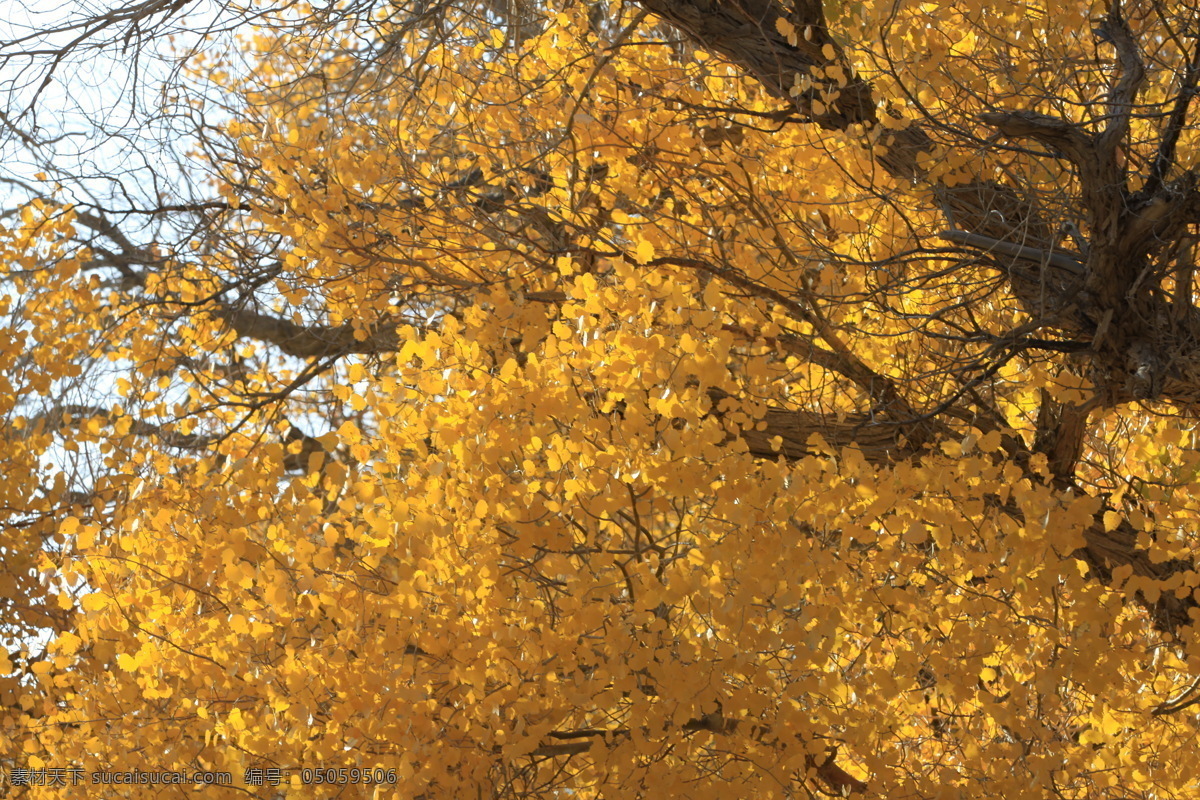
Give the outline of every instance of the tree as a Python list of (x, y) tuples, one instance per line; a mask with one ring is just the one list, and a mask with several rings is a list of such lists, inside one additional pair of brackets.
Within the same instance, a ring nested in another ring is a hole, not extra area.
[[(1196, 549), (1200, 319), (1192, 279), (1199, 212), (1191, 103), (1200, 71), (1196, 8), (1151, 0), (1130, 7), (687, 0), (603, 3), (494, 1), (281, 8), (243, 29), (238, 52), (196, 49), (162, 116), (190, 123), (190, 183), (146, 206), (86, 197), (87, 181), (40, 190), (5, 232), (6, 487), (3, 590), (13, 638), (5, 694), (6, 766), (230, 771), (237, 784), (212, 796), (277, 796), (278, 786), (245, 784), (248, 769), (284, 768), (314, 796), (481, 797), (933, 797), (1184, 798), (1200, 789), (1186, 765), (1200, 760)], [(185, 8), (176, 3), (112, 11), (79, 29), (146, 33)], [(41, 143), (15, 107), (4, 117), (35, 158)]]

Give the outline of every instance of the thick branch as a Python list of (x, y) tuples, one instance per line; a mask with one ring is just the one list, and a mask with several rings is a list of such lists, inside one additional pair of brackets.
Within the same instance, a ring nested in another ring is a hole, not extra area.
[(1196, 42), (1195, 48), (1183, 75), (1178, 95), (1161, 137), (1159, 147), (1152, 166), (1150, 175), (1143, 187), (1143, 191), (1152, 194), (1160, 188), (1169, 170), (1175, 164), (1176, 148), (1181, 133), (1185, 125), (1189, 106), (1197, 91), (1197, 85), (1200, 80), (1200, 41)]
[[(921, 419), (892, 420), (882, 415), (868, 414), (843, 415), (839, 418), (808, 411), (768, 407), (761, 418), (740, 427), (735, 437), (744, 443), (748, 452), (756, 457), (798, 459), (851, 447), (861, 450), (867, 460), (876, 463), (890, 463), (921, 453), (928, 434), (929, 421)], [(721, 417), (742, 409), (742, 402), (715, 388), (707, 391), (713, 404), (712, 413)]]
[(1107, 101), (1108, 111), (1107, 125), (1097, 142), (1102, 161), (1108, 158), (1128, 133), (1134, 103), (1145, 77), (1145, 70), (1132, 32), (1122, 13), (1120, 0), (1114, 0), (1097, 31), (1100, 37), (1114, 46), (1118, 55), (1119, 77), (1110, 88)]
[(1083, 133), (1076, 125), (1060, 118), (1025, 110), (989, 112), (980, 114), (980, 120), (1006, 136), (1013, 138), (1029, 138), (1044, 144), (1053, 152), (1066, 158), (1079, 169), (1088, 168), (1092, 159), (1096, 157), (1094, 144), (1091, 138)]
[[(553, 732), (547, 736), (552, 741), (541, 744), (531, 752), (531, 756), (554, 757), (587, 753), (598, 740), (606, 744), (627, 739), (632, 733), (627, 729), (602, 729), (590, 728), (571, 731)], [(830, 792), (839, 797), (865, 793), (869, 787), (866, 783), (852, 776), (836, 763), (837, 747), (827, 749), (822, 759), (810, 754), (805, 759), (807, 768), (813, 771)], [(740, 731), (759, 742), (766, 742), (773, 731), (767, 725), (743, 725), (741, 720), (727, 718), (717, 711), (691, 720), (683, 724), (682, 731), (688, 733), (704, 731), (720, 735), (732, 735)]]
[[(1195, 570), (1196, 566), (1188, 560), (1172, 559), (1159, 563), (1137, 545), (1138, 531), (1124, 519), (1113, 531), (1105, 531), (1104, 514), (1117, 510), (1105, 504), (1097, 513), (1091, 525), (1084, 531), (1085, 547), (1073, 553), (1074, 557), (1086, 563), (1093, 577), (1106, 583), (1114, 583), (1113, 571), (1128, 566), (1132, 571), (1131, 575), (1161, 585)], [(1164, 590), (1152, 601), (1139, 589), (1135, 595), (1139, 604), (1147, 610), (1156, 629), (1180, 639), (1187, 627), (1200, 623), (1200, 607), (1190, 590), (1182, 599), (1174, 591)]]
[(72, 405), (62, 405), (53, 407), (29, 420), (28, 427), (34, 429), (40, 422), (46, 432), (56, 432), (89, 419), (101, 419), (110, 425), (116, 424), (122, 419), (130, 419), (129, 433), (138, 436), (153, 437), (165, 446), (175, 448), (194, 451), (207, 449), (216, 441), (214, 437), (197, 434), (183, 434), (173, 430), (171, 425), (161, 425), (127, 417), (115, 415), (108, 409), (96, 406)]
[(1049, 469), (1055, 480), (1064, 484), (1069, 483), (1082, 453), (1084, 436), (1086, 432), (1090, 413), (1096, 406), (1095, 402), (1078, 405), (1062, 403), (1052, 398), (1049, 393), (1043, 390), (1033, 451), (1047, 455)]
[[(707, 50), (720, 53), (742, 67), (772, 95), (793, 102), (791, 91), (797, 76), (808, 78), (814, 70), (845, 62), (841, 49), (828, 33), (821, 0), (799, 0), (792, 14), (772, 0), (739, 0), (735, 2), (713, 2), (709, 0), (642, 0), (641, 5), (682, 31)], [(841, 94), (821, 113), (813, 113), (811, 106), (802, 110), (817, 124), (828, 129), (844, 130), (856, 123), (873, 125), (877, 119), (871, 87), (858, 77), (852, 77), (843, 87), (827, 81), (827, 88), (838, 88)], [(807, 35), (796, 36), (794, 45), (780, 31), (779, 20)], [(827, 46), (833, 50), (834, 59), (826, 58)]]
[(399, 348), (399, 339), (394, 329), (384, 325), (375, 331), (365, 332), (348, 323), (338, 326), (302, 325), (280, 318), (263, 314), (250, 310), (225, 306), (210, 312), (224, 321), (240, 336), (259, 340), (275, 345), (284, 353), (296, 357), (307, 358), (351, 354), (375, 354), (394, 351)]
[(1065, 270), (1075, 276), (1081, 276), (1084, 272), (1084, 265), (1080, 260), (1064, 251), (1055, 251), (1026, 246), (999, 240), (979, 234), (965, 231), (947, 230), (939, 233), (938, 237), (949, 242), (969, 247), (1009, 256), (1036, 264), (1056, 267)]

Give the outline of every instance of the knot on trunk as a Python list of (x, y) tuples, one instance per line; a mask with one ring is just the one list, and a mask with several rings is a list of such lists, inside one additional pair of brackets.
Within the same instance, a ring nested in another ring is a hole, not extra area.
[(1141, 339), (1130, 346), (1127, 357), (1127, 365), (1129, 372), (1126, 387), (1135, 400), (1152, 399), (1160, 396), (1165, 364), (1158, 351), (1152, 344)]

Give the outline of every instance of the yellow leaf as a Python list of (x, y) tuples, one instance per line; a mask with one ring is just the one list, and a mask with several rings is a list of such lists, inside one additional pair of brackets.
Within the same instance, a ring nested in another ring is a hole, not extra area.
[(57, 647), (61, 652), (69, 654), (77, 651), (82, 642), (81, 638), (73, 632), (68, 631), (61, 634), (58, 638), (55, 643)]
[(1122, 724), (1109, 707), (1105, 706), (1102, 712), (1100, 720), (1100, 731), (1104, 736), (1109, 737), (1118, 735), (1122, 729)]
[(93, 592), (85, 595), (81, 599), (80, 604), (86, 611), (98, 611), (106, 608), (109, 603), (108, 597), (98, 592)]
[(76, 546), (77, 550), (87, 550), (92, 548), (95, 544), (96, 536), (96, 528), (92, 526), (84, 526), (79, 529), (76, 538)]
[(655, 258), (655, 249), (652, 243), (644, 239), (638, 243), (635, 254), (636, 261), (641, 264), (646, 264)]

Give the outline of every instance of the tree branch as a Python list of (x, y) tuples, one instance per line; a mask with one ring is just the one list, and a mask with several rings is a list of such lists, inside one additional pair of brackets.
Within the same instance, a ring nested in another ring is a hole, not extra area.
[(952, 243), (1009, 256), (1041, 265), (1048, 265), (1063, 269), (1073, 275), (1080, 276), (1084, 275), (1084, 264), (1079, 260), (1065, 251), (1050, 251), (999, 240), (976, 233), (954, 230), (944, 230), (937, 235), (941, 239)]
[[(626, 740), (631, 734), (630, 729), (604, 729), (591, 728), (572, 731), (554, 732), (548, 734), (548, 738), (558, 741), (544, 743), (535, 748), (529, 755), (547, 757), (568, 756), (589, 752), (597, 740), (609, 744), (615, 740)], [(835, 796), (845, 796), (866, 793), (868, 784), (854, 777), (837, 765), (836, 760), (838, 750), (836, 746), (827, 749), (823, 758), (810, 754), (805, 757), (806, 767), (815, 774)], [(772, 732), (770, 727), (765, 725), (743, 725), (741, 720), (726, 718), (719, 711), (686, 721), (681, 727), (681, 732), (688, 733), (703, 731), (726, 736), (733, 735), (740, 731), (758, 742), (764, 742)]]
[(367, 333), (349, 323), (338, 326), (303, 325), (248, 309), (241, 309), (226, 305), (210, 310), (213, 315), (225, 322), (240, 336), (260, 340), (274, 345), (287, 355), (305, 358), (355, 354), (374, 354), (396, 351), (399, 346), (399, 338), (394, 328), (384, 325)]

